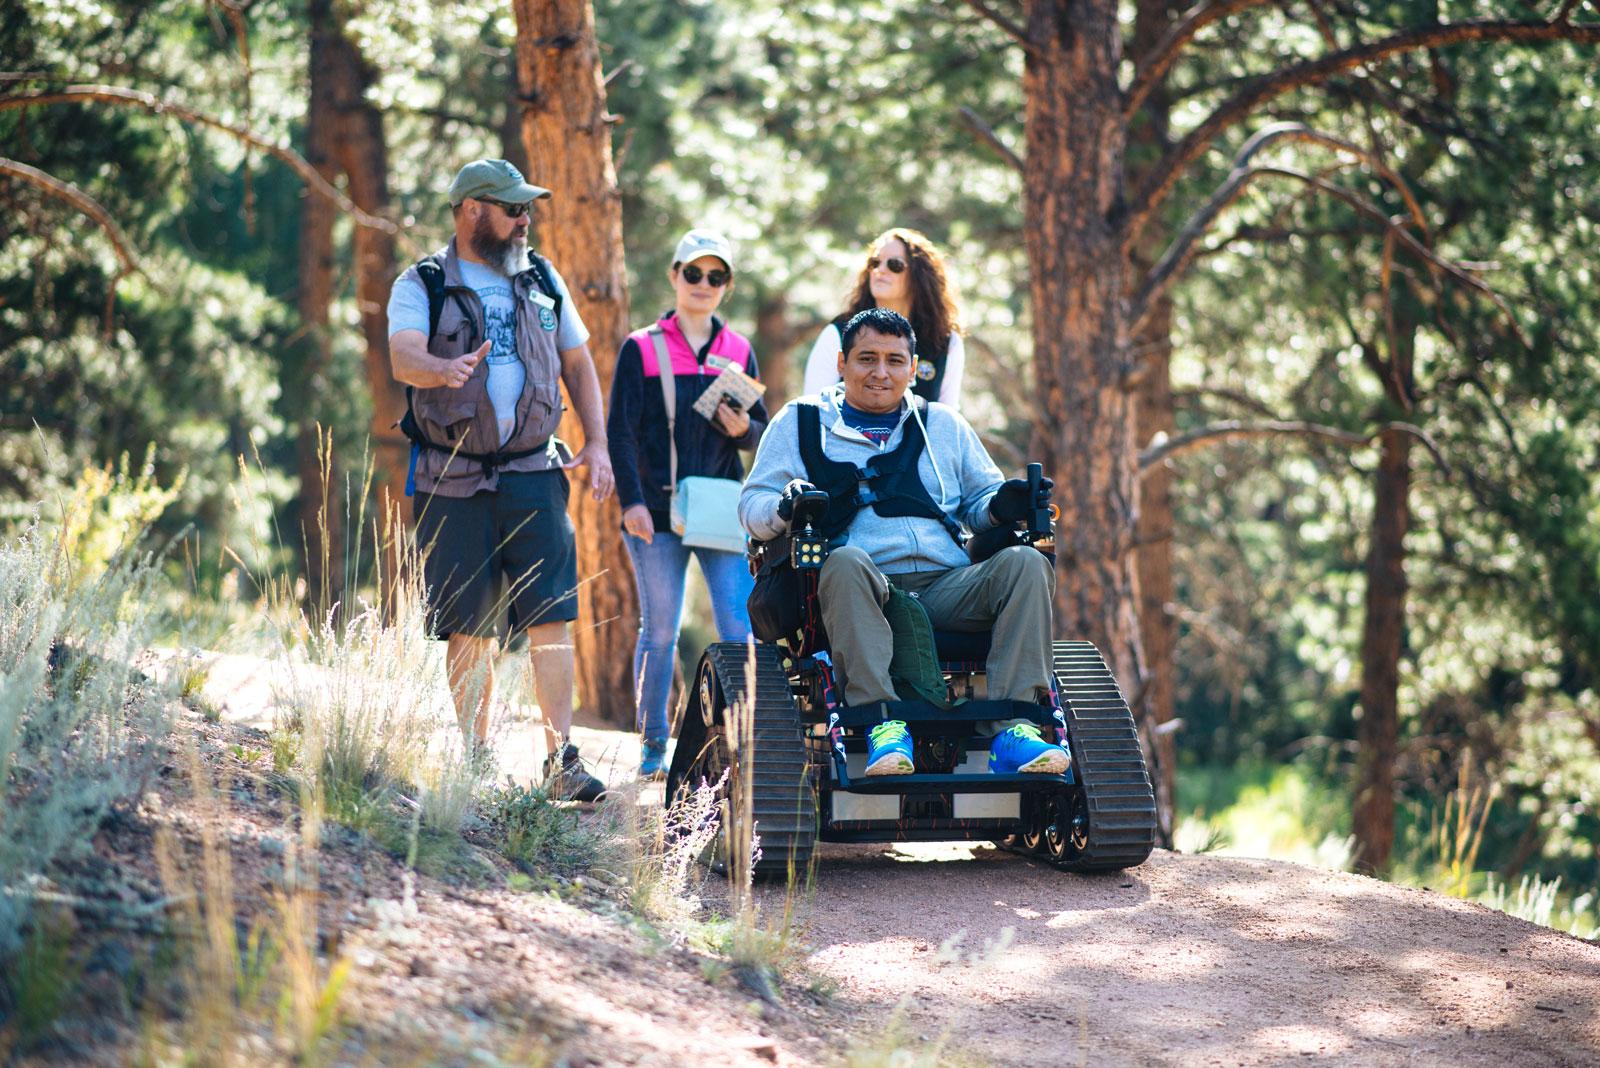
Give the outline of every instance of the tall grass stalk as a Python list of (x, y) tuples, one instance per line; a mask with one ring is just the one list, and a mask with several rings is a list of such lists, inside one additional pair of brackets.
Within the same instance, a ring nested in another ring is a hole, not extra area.
[(1508, 893), (1509, 886), (1490, 873), (1485, 890), (1478, 898), (1480, 902), (1505, 913), (1542, 926), (1564, 931), (1580, 938), (1593, 940), (1600, 937), (1600, 910), (1597, 906), (1597, 895), (1593, 892), (1582, 894), (1568, 902), (1561, 895), (1561, 877), (1545, 882), (1538, 874), (1522, 876), (1516, 888)]
[(754, 811), (754, 696), (757, 690), (755, 641), (749, 639), (744, 669), (744, 688), (728, 700), (726, 728), (733, 771), (726, 803), (732, 818), (726, 837), (728, 877), (730, 881), (732, 922), (728, 943), (728, 955), (740, 977), (765, 1000), (776, 1001), (775, 982), (804, 956), (798, 923), (802, 901), (811, 886), (811, 872), (789, 871), (780, 909), (764, 916), (753, 892), (753, 872), (761, 856), (760, 837)]
[(1487, 819), (1498, 792), (1498, 783), (1487, 789), (1471, 782), (1471, 754), (1469, 750), (1462, 756), (1456, 789), (1447, 797), (1443, 813), (1434, 817), (1429, 835), (1443, 891), (1458, 898), (1468, 898), (1472, 893), (1477, 857), (1483, 841)]
[(269, 1033), (286, 1061), (303, 1066), (322, 1062), (326, 1041), (337, 1024), (339, 1003), (351, 963), (344, 956), (324, 965), (317, 957), (317, 853), (320, 836), (320, 806), (313, 797), (301, 810), (299, 838), (287, 848), (280, 883), (271, 893), (271, 912), (256, 919), (241, 944), (236, 918), (236, 895), (230, 852), (216, 830), (222, 823), (221, 807), (192, 745), (188, 752), (194, 801), (199, 810), (200, 852), (198, 866), (192, 862), (167, 826), (157, 831), (156, 856), (164, 888), (178, 906), (179, 932), (186, 951), (179, 959), (188, 994), (185, 1013), (174, 1037), (187, 1062), (222, 1067), (260, 1063), (254, 1036)]
[(616, 840), (619, 844), (631, 909), (640, 916), (665, 924), (677, 934), (692, 921), (699, 908), (698, 881), (703, 871), (700, 860), (713, 846), (720, 832), (719, 818), (729, 774), (726, 768), (715, 783), (702, 782), (672, 801), (667, 809), (639, 804), (637, 784), (616, 788), (608, 793), (607, 810), (617, 812)]
[(907, 1018), (908, 1002), (902, 1000), (891, 1012), (881, 1029), (855, 1038), (837, 1063), (840, 1068), (945, 1068), (953, 1062), (946, 1058), (945, 1048), (946, 1038), (942, 1035), (932, 1041), (913, 1034)]
[[(276, 692), (279, 734), (298, 735), (298, 772), (330, 818), (360, 827), (379, 817), (399, 791), (415, 791), (424, 823), (432, 830), (454, 834), (471, 813), (474, 792), (493, 771), (486, 758), (465, 743), (445, 677), (441, 644), (428, 636), (425, 624), (427, 608), (421, 553), (410, 530), (395, 509), (369, 517), (365, 511), (374, 475), (369, 461), (361, 478), (346, 488), (345, 508), (352, 537), (342, 559), (323, 559), (320, 575), (344, 574), (344, 601), (319, 600), (313, 612), (305, 609), (302, 586), (284, 579), (267, 583), (264, 594), (286, 662)], [(324, 499), (322, 529), (304, 540), (307, 548), (333, 556), (340, 552), (325, 520), (335, 502)], [(355, 594), (364, 559), (382, 561), (375, 601)], [(321, 462), (325, 478), (332, 479), (333, 466), (325, 442)]]

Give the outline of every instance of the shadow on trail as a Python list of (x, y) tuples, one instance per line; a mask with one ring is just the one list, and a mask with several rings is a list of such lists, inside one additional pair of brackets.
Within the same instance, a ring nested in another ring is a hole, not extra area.
[(840, 982), (841, 996), (864, 1005), (892, 1005), (906, 999), (916, 1022), (968, 1045), (983, 1063), (1026, 1065), (1342, 1063), (1346, 1064), (1573, 1065), (1600, 1063), (1600, 948), (1472, 904), (1359, 877), (1265, 861), (1159, 854), (1132, 871), (1081, 877), (987, 847), (936, 847), (926, 855), (878, 846), (829, 846), (821, 852), (812, 901), (803, 921), (814, 967)]

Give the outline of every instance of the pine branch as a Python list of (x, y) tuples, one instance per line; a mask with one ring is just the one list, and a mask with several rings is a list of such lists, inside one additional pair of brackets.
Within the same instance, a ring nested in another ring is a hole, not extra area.
[(1217, 387), (1208, 387), (1203, 386), (1185, 389), (1173, 389), (1172, 399), (1175, 406), (1190, 406), (1191, 402), (1196, 402), (1208, 398), (1215, 398), (1255, 412), (1267, 418), (1272, 418), (1272, 411), (1265, 403), (1241, 391)]
[(69, 183), (63, 182), (36, 168), (20, 162), (0, 157), (0, 174), (8, 174), (34, 185), (50, 195), (64, 200), (89, 217), (107, 234), (122, 268), (114, 275), (107, 289), (102, 319), (104, 335), (110, 337), (113, 326), (113, 311), (117, 287), (123, 277), (132, 273), (143, 273), (132, 247), (110, 214), (98, 202)]
[[(1509, 309), (1495, 291), (1460, 265), (1443, 258), (1397, 223), (1379, 207), (1358, 194), (1323, 178), (1290, 168), (1262, 166), (1248, 169), (1233, 186), (1222, 206), (1241, 195), (1250, 182), (1265, 176), (1287, 177), (1311, 186), (1347, 204), (1361, 214), (1387, 228), (1397, 241), (1427, 263), (1434, 271), (1484, 295), (1505, 316), (1511, 331), (1526, 348), (1527, 342)], [(1136, 330), (1152, 305), (1135, 301), (1132, 319)]]
[(1170, 438), (1160, 434), (1139, 454), (1138, 466), (1141, 477), (1161, 463), (1185, 454), (1227, 442), (1282, 436), (1306, 436), (1331, 441), (1354, 448), (1367, 446), (1387, 432), (1403, 432), (1417, 438), (1428, 450), (1441, 470), (1448, 476), (1451, 470), (1432, 438), (1421, 428), (1405, 422), (1389, 422), (1365, 435), (1326, 425), (1300, 421), (1271, 420), (1255, 423), (1229, 419)]
[(1124, 116), (1131, 118), (1174, 63), (1184, 47), (1199, 31), (1212, 24), (1242, 11), (1273, 2), (1273, 0), (1203, 0), (1175, 19), (1161, 39), (1156, 42), (1145, 56), (1139, 57), (1135, 75), (1125, 95)]
[(1013, 149), (1002, 140), (994, 129), (990, 126), (970, 107), (963, 105), (957, 111), (970, 130), (1016, 172), (1022, 173), (1024, 169), (1024, 161)]
[(1566, 40), (1584, 44), (1600, 43), (1600, 24), (1580, 24), (1534, 21), (1473, 20), (1415, 28), (1275, 71), (1254, 79), (1224, 103), (1172, 148), (1131, 198), (1126, 241), (1131, 246), (1173, 190), (1185, 170), (1224, 132), (1269, 101), (1298, 88), (1319, 84), (1337, 75), (1393, 55), (1477, 41), (1532, 43)]
[(1267, 172), (1250, 166), (1250, 161), (1263, 149), (1277, 142), (1304, 142), (1327, 147), (1365, 162), (1396, 189), (1405, 203), (1413, 224), (1426, 236), (1428, 231), (1426, 219), (1416, 198), (1403, 178), (1374, 154), (1347, 141), (1318, 131), (1299, 123), (1279, 123), (1265, 128), (1252, 137), (1239, 152), (1230, 175), (1202, 208), (1191, 217), (1141, 284), (1132, 302), (1131, 318), (1137, 330), (1148, 309), (1166, 293), (1193, 260), (1198, 239), (1204, 235), (1223, 211), (1240, 197), (1254, 179)]
[(26, 164), (0, 156), (0, 174), (8, 174), (34, 185), (50, 195), (66, 201), (97, 224), (107, 235), (122, 267), (119, 275), (143, 272), (133, 248), (109, 212), (96, 201), (72, 184), (58, 180), (45, 172)]
[(985, 19), (1001, 29), (1023, 46), (1025, 50), (1032, 51), (1032, 45), (1024, 27), (1013, 19), (997, 10), (985, 0), (965, 0), (968, 6)]
[(183, 121), (223, 132), (247, 145), (259, 148), (288, 165), (316, 193), (334, 202), (360, 226), (376, 229), (393, 236), (413, 255), (421, 255), (421, 251), (396, 224), (389, 220), (365, 212), (326, 180), (316, 169), (295, 151), (260, 136), (245, 127), (237, 126), (183, 105), (162, 100), (149, 93), (116, 86), (98, 85), (73, 85), (60, 90), (34, 92), (0, 97), (0, 111), (22, 107), (41, 106), (63, 103), (101, 103), (138, 108), (156, 115), (170, 115)]

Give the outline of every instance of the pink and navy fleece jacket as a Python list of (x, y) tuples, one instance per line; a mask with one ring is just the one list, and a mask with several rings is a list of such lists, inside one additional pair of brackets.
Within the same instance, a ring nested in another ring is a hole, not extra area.
[[(657, 532), (669, 531), (669, 458), (666, 417), (654, 345), (645, 328), (630, 335), (620, 348), (612, 382), (607, 423), (608, 444), (621, 509), (642, 503), (650, 510)], [(726, 358), (753, 378), (760, 378), (756, 358), (747, 339), (713, 316), (711, 339), (697, 353), (691, 349), (671, 311), (659, 320), (672, 362), (676, 400), (675, 434), (678, 457), (677, 477), (704, 476), (743, 480), (744, 470), (738, 451), (754, 448), (769, 419), (764, 403), (758, 401), (749, 412), (750, 428), (741, 438), (730, 438), (691, 408), (720, 370), (705, 363), (711, 354)]]

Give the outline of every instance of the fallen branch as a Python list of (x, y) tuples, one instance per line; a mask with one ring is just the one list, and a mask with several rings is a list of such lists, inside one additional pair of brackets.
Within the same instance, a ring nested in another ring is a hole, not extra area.
[(392, 235), (414, 255), (420, 256), (421, 252), (395, 223), (362, 210), (324, 178), (317, 170), (295, 151), (258, 135), (247, 128), (234, 125), (180, 104), (162, 100), (147, 92), (106, 85), (74, 85), (58, 90), (44, 91), (0, 97), (0, 110), (65, 103), (103, 103), (137, 108), (156, 115), (170, 115), (181, 120), (225, 133), (247, 145), (258, 148), (280, 160), (293, 169), (314, 192), (334, 202), (359, 225)]
[(1421, 442), (1447, 477), (1451, 468), (1430, 436), (1416, 425), (1400, 422), (1389, 422), (1365, 435), (1326, 425), (1300, 421), (1267, 421), (1252, 423), (1230, 420), (1200, 428), (1172, 438), (1160, 434), (1139, 454), (1138, 467), (1141, 476), (1158, 465), (1175, 457), (1227, 442), (1285, 435), (1313, 437), (1352, 447), (1365, 447), (1386, 433), (1398, 431), (1411, 435)]

